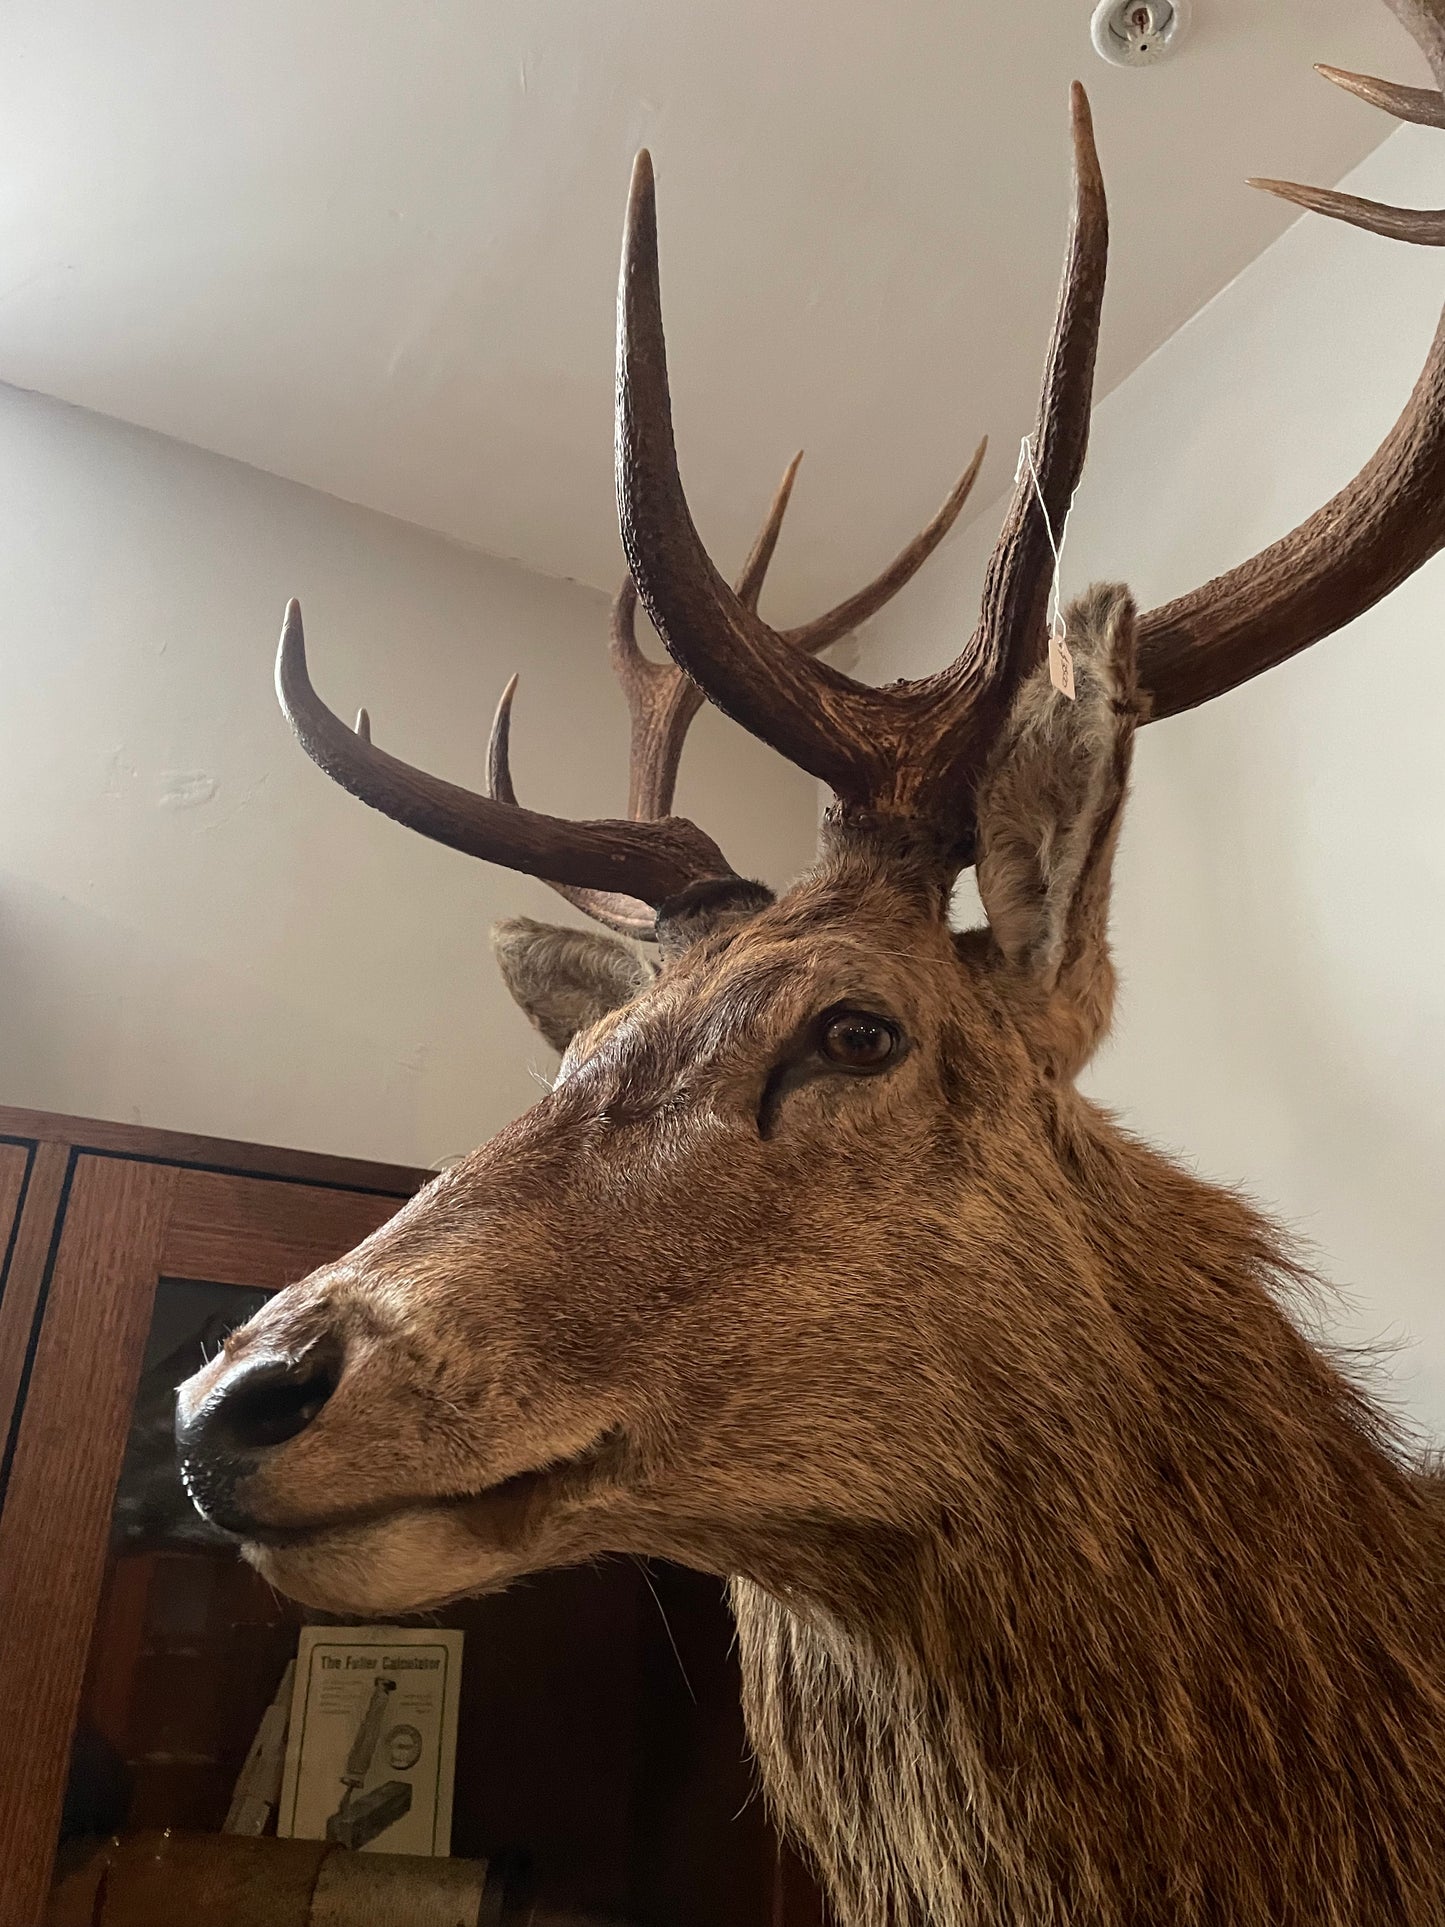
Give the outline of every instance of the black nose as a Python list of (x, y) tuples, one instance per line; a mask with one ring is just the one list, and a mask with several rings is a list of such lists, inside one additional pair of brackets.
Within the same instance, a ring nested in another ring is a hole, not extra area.
[(237, 1500), (238, 1489), (255, 1469), (259, 1455), (298, 1436), (317, 1418), (335, 1390), (341, 1374), (340, 1352), (312, 1349), (299, 1358), (264, 1357), (239, 1363), (198, 1407), (188, 1410), (184, 1392), (177, 1409), (176, 1438), (182, 1481), (195, 1507), (214, 1525), (243, 1537), (253, 1536), (253, 1522)]
[(341, 1354), (312, 1348), (299, 1359), (247, 1359), (226, 1375), (202, 1405), (191, 1407), (183, 1385), (175, 1413), (175, 1441), (183, 1485), (201, 1517), (242, 1538), (255, 1538), (254, 1521), (236, 1498), (263, 1452), (301, 1434), (326, 1404), (341, 1379)]
[(335, 1360), (310, 1353), (299, 1359), (263, 1359), (242, 1365), (225, 1381), (183, 1430), (182, 1446), (189, 1456), (193, 1452), (251, 1455), (294, 1439), (313, 1422), (333, 1394), (340, 1375)]

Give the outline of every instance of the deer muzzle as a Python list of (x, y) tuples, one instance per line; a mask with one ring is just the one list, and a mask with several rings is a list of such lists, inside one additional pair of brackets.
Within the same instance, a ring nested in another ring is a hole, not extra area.
[(265, 1536), (262, 1526), (248, 1512), (242, 1495), (246, 1483), (263, 1468), (269, 1454), (300, 1436), (318, 1417), (334, 1393), (341, 1375), (341, 1360), (334, 1347), (322, 1345), (296, 1355), (248, 1356), (216, 1372), (221, 1360), (182, 1385), (177, 1399), (176, 1438), (181, 1477), (196, 1507), (211, 1522), (245, 1539)]

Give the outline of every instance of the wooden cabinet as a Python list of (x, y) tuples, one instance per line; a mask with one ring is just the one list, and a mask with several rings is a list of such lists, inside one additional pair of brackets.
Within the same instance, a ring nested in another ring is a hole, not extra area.
[(0, 1264), (0, 1279), (7, 1268), (32, 1157), (31, 1146), (15, 1143), (0, 1143), (0, 1251), (5, 1255)]
[[(387, 1218), (428, 1173), (0, 1109), (0, 1643), (9, 1688), (0, 1727), (0, 1927), (38, 1927), (44, 1914), (77, 1726), (123, 1768), (125, 1825), (217, 1829), (241, 1758), (294, 1643), (300, 1611), (271, 1593), (227, 1548), (128, 1542), (112, 1515), (128, 1438), (135, 1453), (137, 1399), (177, 1340), (220, 1312), (236, 1323), (259, 1298), (346, 1250)], [(788, 1927), (820, 1918), (810, 1882), (781, 1852), (753, 1792), (721, 1588), (695, 1574), (619, 1561), (550, 1575), (446, 1613), (466, 1634), (453, 1844), (455, 1853), (525, 1863), (553, 1904), (655, 1927)]]

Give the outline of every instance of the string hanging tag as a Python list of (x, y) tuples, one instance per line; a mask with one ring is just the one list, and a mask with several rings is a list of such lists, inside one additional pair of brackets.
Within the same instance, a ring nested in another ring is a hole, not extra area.
[(1071, 702), (1076, 696), (1072, 654), (1067, 642), (1066, 624), (1061, 607), (1061, 561), (1072, 504), (1066, 513), (1059, 537), (1055, 537), (1034, 459), (1031, 435), (1022, 439), (1019, 459), (1014, 477), (1016, 485), (1026, 468), (1032, 481), (1054, 560), (1048, 612), (1048, 661), (1050, 680), (1054, 687)]

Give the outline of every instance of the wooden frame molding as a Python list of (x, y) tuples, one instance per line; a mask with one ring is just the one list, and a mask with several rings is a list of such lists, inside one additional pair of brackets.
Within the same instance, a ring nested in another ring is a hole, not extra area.
[(0, 1281), (0, 1504), (3, 1504), (4, 1468), (9, 1458), (13, 1417), (19, 1404), (36, 1331), (36, 1317), (71, 1160), (70, 1147), (57, 1141), (3, 1148), (23, 1150), (27, 1169)]
[(157, 1129), (79, 1117), (65, 1116), (0, 1105), (0, 1140), (62, 1145), (79, 1149), (275, 1177), (287, 1177), (301, 1182), (351, 1189), (381, 1191), (400, 1197), (410, 1196), (436, 1173), (418, 1168)]
[(26, 1670), (26, 1717), (0, 1726), (0, 1863), (7, 1871), (3, 1921), (21, 1927), (40, 1917), (48, 1875), (44, 1842), (52, 1838), (64, 1788), (68, 1747), (63, 1741), (75, 1716), (106, 1553), (106, 1520), (123, 1453), (166, 1226), (179, 1173), (173, 1166), (81, 1157), (73, 1175), (34, 1353), (35, 1378), (54, 1380), (54, 1395), (26, 1402), (13, 1429), (6, 1508), (0, 1514), (0, 1628), (14, 1664)]

